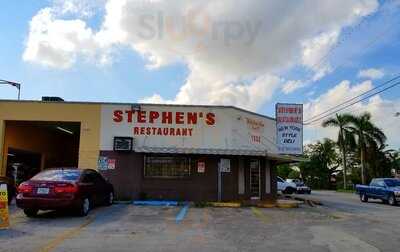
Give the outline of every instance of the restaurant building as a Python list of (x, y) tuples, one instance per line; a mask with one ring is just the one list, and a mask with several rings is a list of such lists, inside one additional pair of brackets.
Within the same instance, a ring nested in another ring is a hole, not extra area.
[[(114, 184), (116, 197), (120, 199), (165, 199), (201, 201), (261, 199), (274, 201), (277, 195), (276, 176), (276, 166), (280, 163), (292, 162), (296, 160), (293, 156), (281, 155), (277, 143), (277, 127), (275, 119), (231, 106), (203, 106), (179, 105), (86, 103), (82, 102), (16, 101), (1, 100), (0, 105), (0, 176), (12, 176), (16, 174), (19, 180), (24, 180), (41, 170), (54, 167), (73, 167), (97, 169)], [(303, 114), (299, 109), (290, 113)]]

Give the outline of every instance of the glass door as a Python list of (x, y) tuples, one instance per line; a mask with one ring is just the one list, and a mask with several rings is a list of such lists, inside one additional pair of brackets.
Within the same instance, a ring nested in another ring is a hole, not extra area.
[(251, 199), (260, 199), (261, 189), (261, 183), (260, 178), (261, 180), (260, 168), (260, 164), (259, 160), (251, 160), (250, 163), (250, 187)]

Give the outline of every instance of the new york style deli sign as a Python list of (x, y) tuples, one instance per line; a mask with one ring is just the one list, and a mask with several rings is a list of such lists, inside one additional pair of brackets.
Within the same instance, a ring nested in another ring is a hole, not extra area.
[(176, 136), (191, 137), (193, 134), (194, 126), (201, 122), (210, 126), (215, 125), (216, 121), (216, 117), (214, 113), (193, 112), (171, 111), (147, 111), (137, 110), (139, 111), (131, 110), (113, 110), (113, 121), (118, 124), (126, 123), (134, 125), (132, 128), (132, 132), (133, 136)]
[(297, 154), (299, 155), (303, 153), (303, 104), (276, 104), (276, 115), (277, 137), (277, 141), (278, 149), (279, 153), (284, 154)]

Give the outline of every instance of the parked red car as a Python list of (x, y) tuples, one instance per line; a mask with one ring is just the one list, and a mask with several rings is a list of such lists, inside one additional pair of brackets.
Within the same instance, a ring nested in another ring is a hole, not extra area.
[(67, 209), (76, 210), (82, 216), (86, 216), (92, 207), (99, 205), (109, 205), (113, 204), (114, 194), (113, 186), (96, 171), (91, 169), (84, 170), (72, 168), (60, 168), (47, 170), (41, 172), (29, 180), (19, 185), (16, 201), (18, 207), (24, 210), (24, 212), (28, 217), (32, 217), (36, 216), (39, 210), (54, 210)]

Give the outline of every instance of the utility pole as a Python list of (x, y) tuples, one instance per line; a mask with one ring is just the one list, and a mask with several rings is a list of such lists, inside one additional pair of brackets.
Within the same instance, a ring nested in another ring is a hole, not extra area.
[(4, 85), (10, 85), (16, 87), (18, 90), (18, 100), (20, 100), (20, 99), (21, 83), (14, 82), (0, 79), (0, 86), (1, 84)]

